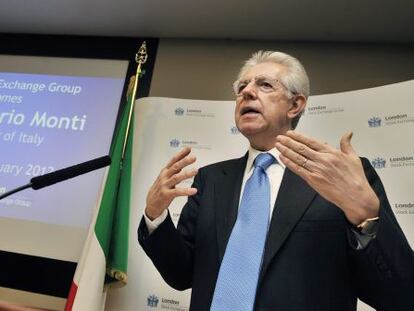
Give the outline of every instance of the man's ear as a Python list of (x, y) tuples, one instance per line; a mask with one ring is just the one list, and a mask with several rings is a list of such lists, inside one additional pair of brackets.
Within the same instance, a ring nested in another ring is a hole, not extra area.
[(297, 116), (304, 110), (307, 102), (307, 99), (302, 95), (294, 95), (294, 97), (292, 99), (292, 104), (289, 110), (287, 115), (290, 119), (294, 119)]

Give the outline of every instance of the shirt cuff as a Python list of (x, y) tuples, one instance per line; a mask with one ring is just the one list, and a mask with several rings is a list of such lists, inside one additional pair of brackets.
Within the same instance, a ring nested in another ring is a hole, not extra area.
[(153, 231), (159, 227), (167, 217), (168, 213), (168, 211), (167, 209), (163, 211), (162, 214), (153, 220), (150, 220), (145, 213), (145, 210), (144, 213), (144, 217), (148, 232), (149, 236)]

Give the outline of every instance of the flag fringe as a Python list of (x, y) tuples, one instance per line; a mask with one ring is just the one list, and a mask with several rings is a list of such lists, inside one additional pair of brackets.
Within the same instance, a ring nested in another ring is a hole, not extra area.
[(107, 268), (106, 272), (109, 277), (112, 278), (112, 281), (106, 284), (106, 287), (115, 288), (119, 288), (127, 285), (128, 281), (128, 277), (126, 273), (117, 269), (109, 268)]

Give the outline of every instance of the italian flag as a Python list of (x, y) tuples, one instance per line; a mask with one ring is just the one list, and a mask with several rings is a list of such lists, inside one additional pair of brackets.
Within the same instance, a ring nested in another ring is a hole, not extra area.
[(133, 100), (132, 91), (135, 81), (135, 77), (131, 77), (127, 98), (127, 102), (120, 115), (117, 128), (111, 145), (110, 154), (113, 163), (106, 172), (106, 176), (90, 227), (81, 257), (77, 267), (64, 311), (93, 311), (103, 310), (105, 305), (106, 289), (113, 286), (118, 287), (126, 285), (127, 278), (128, 241), (130, 196), (133, 131)]

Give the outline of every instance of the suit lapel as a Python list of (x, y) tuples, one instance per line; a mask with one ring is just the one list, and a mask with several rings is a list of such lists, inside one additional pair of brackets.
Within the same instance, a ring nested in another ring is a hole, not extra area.
[(288, 169), (286, 168), (275, 204), (266, 243), (265, 250), (260, 278), (261, 280), (271, 261), (277, 253), (293, 229), (304, 213), (317, 193), (301, 178)]
[(238, 206), (244, 171), (247, 159), (247, 154), (243, 157), (236, 160), (229, 165), (224, 167), (217, 181), (214, 186), (214, 192), (216, 225), (218, 248), (219, 262), (221, 262), (224, 255), (225, 249), (233, 227), (237, 217)]

